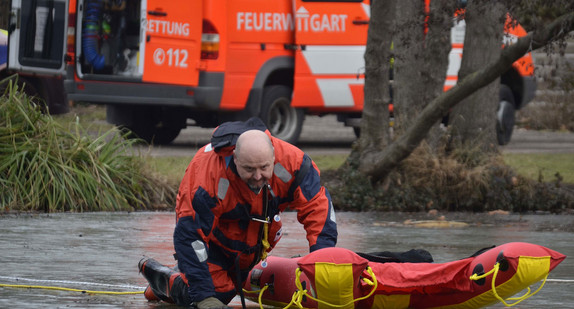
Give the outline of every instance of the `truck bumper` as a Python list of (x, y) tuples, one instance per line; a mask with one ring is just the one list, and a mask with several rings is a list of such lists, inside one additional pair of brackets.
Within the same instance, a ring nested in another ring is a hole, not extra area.
[(181, 106), (194, 109), (209, 110), (218, 110), (220, 105), (222, 95), (224, 75), (223, 73), (201, 73), (199, 85), (195, 87), (157, 84), (132, 81), (102, 80), (76, 80), (68, 71), (68, 78), (63, 82), (68, 96), (68, 100), (98, 104), (127, 104), (148, 105)]

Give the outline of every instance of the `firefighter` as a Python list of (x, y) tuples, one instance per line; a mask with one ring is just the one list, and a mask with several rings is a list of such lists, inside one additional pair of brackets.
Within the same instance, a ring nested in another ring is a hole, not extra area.
[(225, 304), (229, 303), (236, 294), (240, 292), (243, 302), (242, 287), (249, 272), (259, 261), (263, 260), (282, 236), (281, 214), (287, 207), (297, 211), (297, 219), (305, 228), (310, 251), (336, 246), (337, 234), (335, 215), (330, 196), (326, 188), (320, 185), (319, 170), (313, 161), (298, 148), (272, 136), (259, 118), (253, 118), (245, 122), (231, 122), (222, 124), (214, 131), (211, 142), (197, 152), (187, 169), (180, 186), (177, 198), (174, 244), (178, 266), (177, 270), (165, 267), (151, 259), (145, 259), (140, 262), (140, 270), (150, 283), (149, 289), (160, 299), (186, 306), (191, 305), (198, 308), (228, 308)]

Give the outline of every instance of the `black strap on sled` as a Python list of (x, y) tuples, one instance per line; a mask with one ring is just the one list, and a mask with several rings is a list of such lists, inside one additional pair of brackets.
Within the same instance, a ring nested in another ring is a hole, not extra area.
[(483, 248), (479, 250), (470, 256), (471, 257), (475, 257), (497, 246), (493, 245), (492, 246)]
[(365, 253), (355, 252), (360, 256), (372, 262), (381, 263), (386, 263), (390, 262), (399, 263), (431, 263), (434, 261), (431, 254), (427, 251), (422, 249), (412, 249), (405, 252), (390, 252), (388, 251), (372, 253)]
[(254, 260), (248, 269), (252, 269), (259, 261), (259, 257), (258, 254), (261, 250), (262, 246), (260, 240), (257, 245), (244, 250), (238, 253), (234, 261), (236, 278), (235, 279), (235, 285), (240, 298), (243, 309), (246, 309), (245, 296), (243, 290), (242, 270), (240, 266), (240, 259), (241, 255), (246, 254), (251, 254), (255, 253)]

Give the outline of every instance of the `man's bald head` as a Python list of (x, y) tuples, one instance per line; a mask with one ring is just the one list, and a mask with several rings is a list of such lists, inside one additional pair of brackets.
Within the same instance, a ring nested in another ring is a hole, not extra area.
[(267, 184), (273, 173), (273, 167), (275, 158), (272, 143), (269, 137), (265, 132), (258, 130), (250, 130), (241, 134), (237, 140), (234, 152), (234, 160), (238, 173), (242, 180), (247, 183), (251, 190), (258, 193), (265, 184)]
[(269, 137), (265, 132), (258, 130), (250, 130), (241, 134), (237, 140), (234, 155), (239, 156), (243, 151), (246, 155), (251, 156), (259, 154), (266, 155), (273, 155), (273, 147), (271, 141)]

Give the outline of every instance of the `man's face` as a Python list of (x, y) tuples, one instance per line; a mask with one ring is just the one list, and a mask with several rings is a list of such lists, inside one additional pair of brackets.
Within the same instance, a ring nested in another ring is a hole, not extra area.
[(263, 152), (259, 153), (256, 153), (249, 156), (243, 153), (238, 156), (234, 156), (234, 160), (237, 167), (237, 170), (240, 177), (249, 187), (252, 191), (258, 194), (264, 185), (268, 184), (273, 174), (274, 162), (274, 156), (269, 154), (268, 152)]

